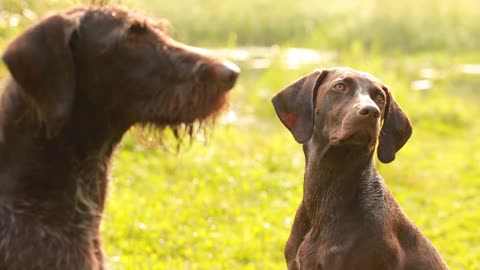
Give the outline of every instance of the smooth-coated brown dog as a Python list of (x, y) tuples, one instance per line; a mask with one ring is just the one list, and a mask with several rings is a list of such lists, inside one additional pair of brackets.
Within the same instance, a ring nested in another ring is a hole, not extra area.
[(408, 140), (412, 131), (408, 118), (394, 99), (387, 87), (372, 75), (347, 68), (334, 68), (322, 70), (317, 70), (295, 82), (277, 94), (272, 100), (277, 114), (281, 121), (291, 132), (297, 142), (302, 143), (306, 161), (303, 199), (297, 211), (291, 233), (285, 248), (285, 255), (289, 270), (386, 270), (390, 269), (421, 270), (439, 270), (448, 268), (438, 253), (429, 241), (409, 219), (401, 209), (376, 169), (373, 154), (378, 141), (378, 157), (384, 164), (393, 161), (396, 153)]
[(162, 130), (168, 127), (177, 132), (191, 134), (192, 129), (214, 118), (226, 103), (229, 90), (233, 87), (239, 74), (239, 69), (234, 64), (220, 60), (171, 39), (156, 20), (124, 8), (92, 5), (79, 7), (51, 15), (29, 28), (10, 43), (2, 57), (11, 74), (0, 96), (0, 270), (101, 270), (107, 267), (102, 250), (99, 230), (107, 192), (110, 161), (115, 148), (126, 131), (134, 124), (145, 125)]

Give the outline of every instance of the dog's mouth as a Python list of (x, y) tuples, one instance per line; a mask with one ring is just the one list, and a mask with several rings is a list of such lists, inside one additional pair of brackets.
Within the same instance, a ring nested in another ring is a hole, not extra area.
[(369, 145), (374, 144), (376, 143), (374, 137), (368, 132), (358, 132), (354, 133), (342, 136), (334, 136), (330, 138), (330, 143), (335, 146), (347, 144), (356, 145)]
[(343, 129), (339, 132), (335, 133), (330, 136), (329, 142), (334, 146), (346, 145), (350, 145), (363, 146), (361, 145), (370, 146), (375, 146), (377, 141), (378, 133), (376, 128), (372, 127), (368, 127), (360, 128), (362, 127), (354, 129)]

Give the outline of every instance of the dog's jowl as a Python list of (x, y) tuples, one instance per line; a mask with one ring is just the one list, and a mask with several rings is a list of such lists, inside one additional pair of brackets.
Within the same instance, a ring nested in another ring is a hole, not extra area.
[(2, 58), (11, 74), (0, 97), (0, 270), (95, 270), (106, 269), (99, 237), (99, 229), (106, 196), (109, 161), (114, 148), (128, 129), (135, 124), (147, 125), (163, 129), (169, 127), (176, 131), (191, 128), (194, 123), (201, 123), (216, 116), (225, 103), (227, 93), (235, 84), (239, 71), (235, 65), (214, 58), (195, 49), (172, 40), (155, 20), (125, 9), (106, 6), (88, 6), (73, 9), (49, 16), (29, 28), (9, 44)]
[(285, 255), (289, 270), (385, 270), (390, 269), (417, 270), (439, 270), (448, 268), (431, 243), (409, 219), (401, 209), (376, 169), (373, 156), (376, 145), (379, 160), (385, 164), (393, 161), (398, 150), (403, 147), (411, 135), (412, 129), (408, 118), (394, 99), (389, 89), (372, 75), (346, 68), (334, 68), (322, 70), (317, 70), (293, 83), (277, 94), (272, 101), (280, 121), (290, 130), (297, 142), (302, 143), (306, 159), (303, 199), (297, 211), (291, 233), (285, 248)]

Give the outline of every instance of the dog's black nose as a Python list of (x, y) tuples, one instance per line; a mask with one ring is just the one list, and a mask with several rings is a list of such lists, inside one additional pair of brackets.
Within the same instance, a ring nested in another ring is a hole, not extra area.
[(240, 72), (240, 68), (238, 66), (231, 62), (225, 61), (218, 66), (216, 70), (217, 75), (219, 80), (220, 80), (222, 87), (225, 90), (230, 90), (235, 84)]
[(376, 106), (368, 104), (361, 106), (357, 114), (368, 117), (379, 118), (380, 116), (380, 110)]

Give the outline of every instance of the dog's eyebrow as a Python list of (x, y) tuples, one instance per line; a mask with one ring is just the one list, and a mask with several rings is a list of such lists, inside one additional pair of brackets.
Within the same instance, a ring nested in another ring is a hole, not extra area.
[(140, 25), (143, 27), (149, 27), (152, 29), (158, 30), (162, 32), (166, 32), (167, 26), (168, 25), (167, 21), (163, 20), (157, 20), (141, 16), (137, 14), (129, 14), (129, 18), (128, 23), (130, 25)]
[(146, 27), (148, 25), (148, 21), (145, 19), (137, 18), (135, 18), (131, 20), (127, 23), (130, 25), (137, 25), (142, 27)]
[(367, 72), (360, 72), (361, 75), (371, 81), (375, 83), (379, 83), (381, 84), (380, 80), (378, 78)]
[(341, 75), (332, 81), (333, 84), (341, 82), (344, 82), (350, 84), (355, 82), (357, 80), (352, 76), (343, 74)]

